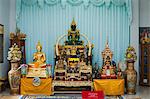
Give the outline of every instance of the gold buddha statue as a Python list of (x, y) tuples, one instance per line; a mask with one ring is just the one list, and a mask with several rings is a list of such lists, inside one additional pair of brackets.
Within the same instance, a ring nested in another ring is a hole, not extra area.
[(42, 46), (39, 41), (38, 44), (36, 46), (37, 52), (34, 53), (33, 58), (33, 62), (28, 64), (29, 65), (28, 72), (26, 77), (47, 77), (46, 72), (46, 57), (45, 53), (42, 52)]
[(72, 46), (71, 53), (72, 56), (76, 55), (77, 48), (74, 46)]
[(42, 46), (39, 41), (38, 44), (36, 46), (37, 52), (34, 53), (33, 58), (34, 62), (30, 63), (29, 62), (29, 66), (33, 67), (34, 68), (39, 68), (45, 66), (46, 65), (45, 61), (46, 63), (46, 57), (45, 53), (42, 52)]
[(64, 63), (62, 59), (61, 59), (57, 61), (59, 62), (56, 64), (56, 69), (64, 69)]

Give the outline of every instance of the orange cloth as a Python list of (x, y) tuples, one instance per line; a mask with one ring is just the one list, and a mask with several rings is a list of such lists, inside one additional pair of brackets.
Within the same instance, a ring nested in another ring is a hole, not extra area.
[(39, 68), (39, 62), (35, 62), (34, 65), (35, 68)]
[(94, 81), (94, 90), (97, 91), (103, 90), (105, 95), (123, 95), (124, 93), (124, 79), (98, 79), (100, 80), (96, 79)]
[(21, 93), (20, 91), (21, 95), (33, 95), (37, 94), (44, 95), (51, 95), (52, 93), (51, 89), (52, 85), (52, 78), (42, 79), (41, 80), (41, 84), (39, 86), (35, 86), (31, 83), (33, 83), (32, 80), (33, 82), (33, 78), (21, 78), (21, 84), (20, 89)]

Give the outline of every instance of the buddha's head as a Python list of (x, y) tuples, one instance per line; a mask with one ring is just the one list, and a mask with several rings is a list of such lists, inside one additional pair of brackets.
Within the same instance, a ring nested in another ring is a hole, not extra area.
[(71, 24), (71, 30), (74, 31), (76, 30), (76, 24), (74, 20), (74, 17), (73, 20)]
[(42, 50), (42, 46), (40, 42), (38, 42), (38, 44), (36, 46), (37, 51), (40, 52)]

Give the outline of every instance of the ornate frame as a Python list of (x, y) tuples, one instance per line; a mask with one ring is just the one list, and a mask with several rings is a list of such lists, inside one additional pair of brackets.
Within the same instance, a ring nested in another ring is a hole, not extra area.
[(4, 53), (3, 55), (4, 43), (4, 25), (0, 24), (0, 63), (3, 63), (4, 55), (3, 57)]

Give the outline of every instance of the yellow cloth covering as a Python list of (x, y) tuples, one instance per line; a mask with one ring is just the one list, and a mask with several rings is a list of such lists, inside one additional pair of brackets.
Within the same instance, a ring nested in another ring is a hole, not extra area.
[(98, 79), (100, 80), (96, 79), (94, 81), (94, 90), (97, 91), (103, 90), (105, 95), (123, 95), (124, 93), (124, 79)]
[(38, 95), (36, 94), (45, 95), (51, 95), (52, 91), (51, 93), (52, 79), (51, 78), (45, 79), (41, 79), (41, 85), (39, 86), (35, 86), (31, 83), (33, 83), (32, 80), (33, 82), (33, 78), (21, 78), (21, 84), (20, 89), (21, 93), (20, 91), (21, 95), (36, 95), (34, 94)]

